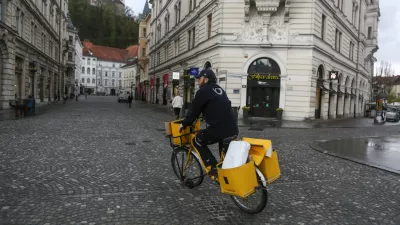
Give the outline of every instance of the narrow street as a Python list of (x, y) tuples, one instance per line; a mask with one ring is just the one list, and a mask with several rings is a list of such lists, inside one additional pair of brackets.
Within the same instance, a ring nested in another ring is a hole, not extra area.
[(117, 103), (117, 97), (105, 97), (89, 96), (86, 100), (82, 96), (78, 102), (69, 100), (65, 105), (57, 104), (43, 114), (22, 119), (0, 121), (0, 224), (278, 224), (397, 224), (400, 219), (400, 175), (328, 155), (312, 149), (309, 145), (319, 140), (396, 135), (400, 134), (400, 126), (385, 126), (350, 128), (324, 128), (302, 129), (266, 128), (261, 131), (251, 130), (247, 127), (241, 127), (241, 136), (270, 139), (277, 150), (283, 177), (268, 187), (268, 203), (266, 209), (258, 215), (249, 215), (240, 211), (228, 196), (221, 194), (219, 188), (207, 178), (200, 187), (192, 189), (181, 186), (173, 173), (170, 158), (172, 150), (163, 133), (164, 126), (163, 122), (173, 120), (173, 113), (164, 107), (134, 102), (132, 108), (123, 103)]

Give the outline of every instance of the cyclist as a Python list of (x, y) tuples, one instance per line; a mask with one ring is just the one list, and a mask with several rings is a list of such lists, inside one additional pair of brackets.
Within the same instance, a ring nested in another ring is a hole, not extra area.
[(202, 158), (208, 173), (213, 179), (217, 174), (216, 166), (217, 161), (208, 147), (208, 145), (214, 144), (226, 138), (238, 135), (238, 127), (236, 123), (230, 101), (227, 96), (226, 92), (216, 83), (216, 77), (214, 72), (209, 69), (204, 69), (195, 77), (198, 81), (199, 89), (196, 93), (195, 98), (193, 99), (191, 108), (187, 114), (181, 125), (180, 130), (181, 131), (187, 127), (192, 125), (201, 113), (207, 125), (207, 128), (196, 135), (192, 141), (194, 148), (200, 153), (200, 157)]

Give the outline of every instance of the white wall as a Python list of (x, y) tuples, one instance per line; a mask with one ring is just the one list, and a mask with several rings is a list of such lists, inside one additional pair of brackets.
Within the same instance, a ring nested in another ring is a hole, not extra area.
[[(82, 56), (81, 73), (81, 78), (80, 80), (82, 84), (83, 85), (88, 88), (92, 88), (96, 87), (96, 76), (97, 70), (96, 66), (97, 62), (97, 58), (95, 57)], [(82, 68), (84, 68), (84, 71), (82, 71)], [(93, 72), (94, 69), (94, 74)], [(88, 70), (89, 68), (89, 72)]]
[(80, 84), (82, 83), (81, 76), (83, 62), (82, 61), (82, 51), (83, 47), (80, 40), (78, 36), (76, 36), (75, 43), (75, 55), (75, 80), (78, 80), (79, 85)]
[[(123, 71), (121, 67), (125, 65), (125, 63), (123, 62), (114, 62), (110, 61), (98, 60), (97, 66), (98, 76), (99, 74), (98, 81), (98, 91), (105, 92), (109, 94), (111, 89), (119, 90), (119, 87), (123, 88), (122, 87), (122, 73)], [(113, 86), (113, 82), (114, 80), (114, 84)]]

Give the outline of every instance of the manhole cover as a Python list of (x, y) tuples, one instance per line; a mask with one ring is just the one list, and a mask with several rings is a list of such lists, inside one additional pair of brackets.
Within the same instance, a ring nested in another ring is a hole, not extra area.
[(250, 128), (247, 130), (258, 131), (262, 131), (265, 129), (263, 128)]
[(150, 143), (152, 141), (148, 140), (144, 140), (141, 142), (146, 143)]
[(136, 145), (136, 143), (134, 142), (131, 142), (127, 143), (124, 144), (128, 145)]

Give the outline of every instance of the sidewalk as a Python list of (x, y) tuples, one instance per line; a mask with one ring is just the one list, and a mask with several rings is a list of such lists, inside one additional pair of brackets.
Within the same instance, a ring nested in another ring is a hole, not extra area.
[(297, 128), (301, 129), (324, 128), (361, 128), (381, 126), (387, 126), (400, 125), (400, 123), (391, 122), (387, 122), (382, 125), (378, 125), (374, 124), (373, 118), (358, 117), (358, 118), (333, 119), (331, 120), (317, 120), (308, 122), (306, 121), (283, 121), (277, 120), (273, 118), (249, 118), (249, 122), (245, 123), (242, 118), (238, 120), (238, 125), (242, 127), (260, 128), (260, 129), (269, 127), (280, 128)]
[[(20, 119), (29, 118), (36, 116), (41, 115), (49, 111), (49, 110), (55, 106), (59, 106), (63, 105), (63, 100), (61, 99), (60, 101), (56, 101), (49, 104), (49, 102), (43, 102), (35, 105), (35, 112), (30, 114), (23, 117), (15, 117), (15, 109), (8, 109), (0, 110), (0, 121), (11, 120), (16, 120)], [(80, 97), (78, 101), (80, 101), (85, 100), (84, 96)], [(75, 102), (75, 99), (69, 99), (68, 98), (67, 103), (72, 101)]]

